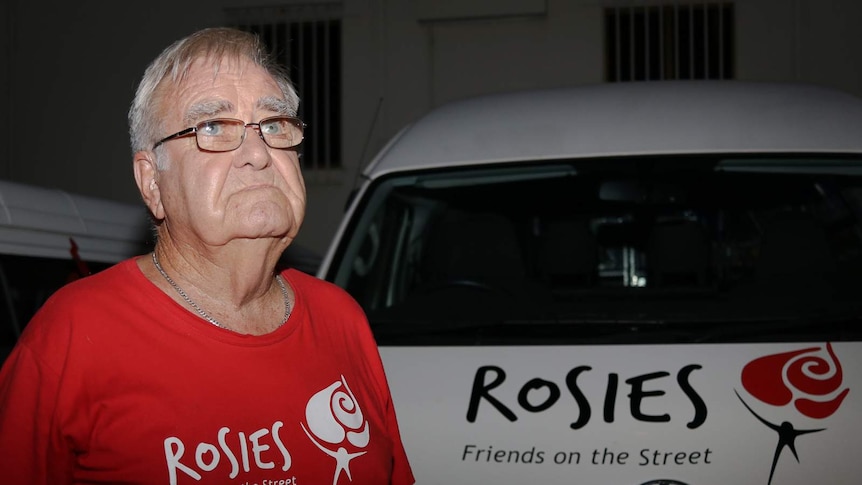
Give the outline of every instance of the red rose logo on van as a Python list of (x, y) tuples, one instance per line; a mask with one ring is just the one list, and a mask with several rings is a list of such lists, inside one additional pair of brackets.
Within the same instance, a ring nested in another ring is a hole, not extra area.
[[(764, 356), (751, 361), (743, 368), (741, 378), (742, 385), (749, 394), (760, 402), (777, 407), (793, 406), (794, 410), (804, 417), (815, 419), (825, 419), (835, 413), (849, 392), (849, 388), (843, 385), (843, 374), (840, 362), (834, 352), (830, 343), (826, 343), (825, 347), (811, 347), (799, 350)], [(778, 441), (773, 457), (768, 483), (771, 484), (780, 454), (786, 446), (798, 462), (799, 458), (795, 446), (795, 441), (798, 436), (824, 430), (826, 428), (812, 429), (797, 429), (790, 421), (784, 421), (779, 425), (773, 423), (756, 413), (737, 392), (737, 396), (746, 408), (760, 421), (778, 434)]]

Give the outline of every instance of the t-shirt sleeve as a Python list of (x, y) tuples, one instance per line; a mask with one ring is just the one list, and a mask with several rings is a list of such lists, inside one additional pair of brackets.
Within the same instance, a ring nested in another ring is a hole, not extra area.
[(328, 300), (325, 304), (321, 301), (315, 303), (325, 308), (338, 308), (341, 314), (349, 316), (350, 330), (344, 335), (349, 335), (350, 342), (358, 342), (362, 351), (361, 358), (368, 371), (372, 375), (379, 401), (383, 407), (383, 419), (392, 448), (392, 468), (390, 485), (411, 485), (415, 482), (406, 452), (403, 445), (397, 419), (396, 410), (391, 395), (382, 361), (376, 341), (364, 312), (359, 304), (343, 290), (332, 285), (328, 284), (320, 288), (325, 291), (315, 292), (315, 296)]
[(396, 411), (377, 344), (366, 318), (357, 304), (361, 338), (366, 355), (365, 360), (372, 366), (382, 400), (385, 404), (385, 415), (386, 427), (392, 444), (393, 456), (393, 463), (391, 485), (412, 485), (415, 481), (400, 434)]
[(7, 359), (0, 371), (0, 474), (3, 478), (3, 483), (17, 483), (35, 485), (67, 483), (66, 472), (71, 456), (63, 452), (58, 452), (59, 448), (50, 431), (53, 423), (60, 379), (57, 372), (37, 356), (32, 349), (20, 342)]
[(387, 426), (390, 431), (393, 443), (393, 465), (391, 485), (413, 485), (415, 481), (401, 438), (394, 407), (390, 398), (387, 408)]

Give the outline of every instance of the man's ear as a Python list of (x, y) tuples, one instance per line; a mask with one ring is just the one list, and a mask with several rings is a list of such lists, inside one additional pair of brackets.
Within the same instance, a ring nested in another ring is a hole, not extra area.
[(162, 203), (161, 195), (158, 183), (158, 177), (159, 173), (153, 152), (149, 151), (137, 151), (133, 157), (133, 167), (135, 179), (140, 193), (145, 203), (154, 217), (158, 221), (164, 219), (164, 209)]

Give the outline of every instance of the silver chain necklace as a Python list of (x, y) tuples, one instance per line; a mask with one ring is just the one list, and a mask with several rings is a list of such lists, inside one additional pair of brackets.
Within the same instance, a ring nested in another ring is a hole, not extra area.
[[(197, 305), (185, 292), (182, 288), (173, 281), (160, 265), (155, 251), (153, 251), (152, 256), (153, 263), (159, 272), (165, 279), (192, 308), (203, 318), (212, 324), (220, 328), (227, 329), (229, 328), (223, 325)], [(285, 310), (283, 319), (279, 326), (288, 320), (292, 310), (290, 304), (289, 297), (286, 286), (279, 274), (275, 278), (281, 290), (284, 302)]]

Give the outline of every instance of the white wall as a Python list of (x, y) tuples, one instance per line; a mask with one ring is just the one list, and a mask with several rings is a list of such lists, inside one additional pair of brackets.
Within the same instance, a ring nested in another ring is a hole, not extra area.
[[(603, 69), (602, 7), (633, 3), (619, 0), (343, 0), (343, 69), (344, 169), (307, 175), (310, 205), (299, 243), (321, 253), (332, 234), (361, 163), (366, 163), (400, 127), (442, 102), (494, 91), (602, 82)], [(170, 42), (200, 27), (224, 24), (223, 8), (245, 4), (242, 0), (193, 1), (187, 0), (151, 0), (147, 2), (86, 2), (10, 0), (0, 7), (0, 25), (6, 27), (0, 40), (0, 111), (6, 115), (0, 122), (1, 177), (125, 201), (139, 200), (132, 179), (125, 115), (136, 85), (147, 63)], [(748, 80), (794, 80), (834, 86), (862, 96), (862, 2), (857, 0), (736, 0), (736, 28), (737, 78)], [(293, 0), (256, 0), (255, 5), (299, 3)], [(48, 140), (39, 129), (47, 125), (60, 131)]]

